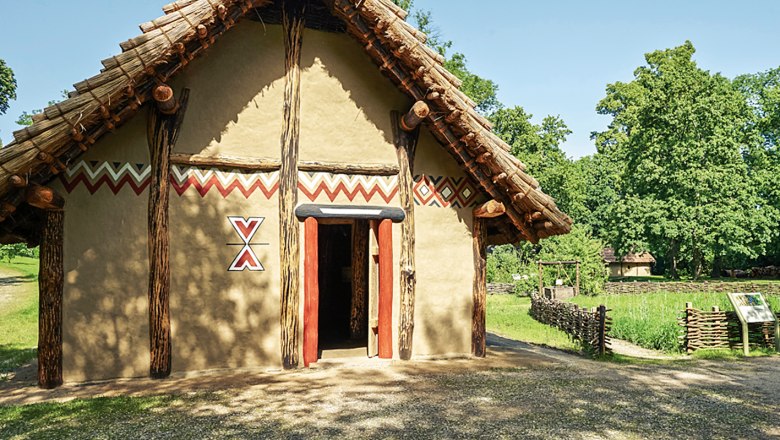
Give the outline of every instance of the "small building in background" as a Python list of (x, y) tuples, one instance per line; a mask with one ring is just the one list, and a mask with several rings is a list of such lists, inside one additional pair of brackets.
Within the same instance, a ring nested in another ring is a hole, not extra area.
[(654, 257), (649, 252), (635, 253), (630, 253), (620, 258), (616, 254), (613, 248), (605, 248), (602, 252), (602, 256), (606, 265), (608, 265), (610, 270), (610, 277), (637, 277), (652, 276), (651, 270), (656, 261)]

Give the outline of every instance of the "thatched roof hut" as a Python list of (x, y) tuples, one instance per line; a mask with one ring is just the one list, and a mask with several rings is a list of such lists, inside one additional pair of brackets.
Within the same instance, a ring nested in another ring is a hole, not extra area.
[[(463, 351), (463, 337), (449, 343), (433, 327), (461, 328), (463, 311), (468, 310), (469, 341), (475, 354), (484, 354), (484, 248), (486, 244), (533, 241), (569, 231), (571, 222), (497, 136), (460, 87), (460, 81), (443, 67), (443, 58), (425, 44), (426, 36), (405, 22), (406, 13), (388, 0), (181, 0), (164, 6), (164, 16), (141, 25), (142, 34), (120, 44), (122, 52), (105, 60), (101, 72), (77, 84), (66, 100), (47, 108), (0, 153), (0, 242), (42, 244), (40, 383), (52, 386), (62, 379), (62, 345), (66, 345), (65, 369), (74, 380), (137, 375), (145, 368), (154, 376), (167, 376), (177, 363), (180, 369), (268, 365), (275, 356), (287, 368), (316, 361), (319, 334), (316, 320), (299, 332), (300, 313), (308, 324), (316, 314), (320, 288), (340, 289), (351, 283), (351, 330), (358, 333), (369, 327), (368, 352), (408, 360), (414, 350), (433, 354)], [(470, 292), (451, 303), (459, 309), (438, 318), (432, 300), (415, 301), (415, 291), (430, 284), (432, 290)], [(422, 268), (415, 256), (468, 260), (468, 274), (444, 281), (434, 273), (442, 268), (427, 261)], [(225, 349), (225, 341), (260, 334), (281, 334), (254, 345)], [(233, 244), (241, 249), (229, 267), (234, 277), (213, 271)], [(342, 267), (326, 268), (346, 277), (322, 278), (322, 266), (341, 260)], [(122, 334), (113, 346), (100, 334), (111, 326)], [(248, 295), (249, 288), (278, 300), (275, 306)], [(133, 321), (148, 314), (148, 326), (133, 326)], [(279, 230), (256, 243), (257, 232)], [(370, 59), (385, 79), (364, 66)], [(248, 278), (247, 272), (263, 272), (267, 279)], [(198, 316), (192, 302), (196, 301), (209, 317)], [(414, 323), (431, 331), (413, 335)], [(339, 255), (345, 233), (351, 245)], [(146, 333), (151, 345), (137, 348)], [(184, 248), (197, 250), (196, 260)], [(273, 216), (252, 215), (273, 210)], [(449, 254), (448, 245), (461, 247)]]

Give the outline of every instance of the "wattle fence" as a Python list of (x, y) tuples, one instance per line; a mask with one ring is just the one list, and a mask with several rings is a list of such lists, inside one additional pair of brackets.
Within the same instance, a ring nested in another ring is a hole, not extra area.
[[(734, 311), (721, 311), (718, 307), (714, 307), (709, 312), (693, 308), (691, 303), (687, 303), (683, 315), (677, 321), (683, 328), (680, 342), (684, 350), (690, 353), (702, 349), (742, 349), (742, 332), (740, 320)], [(753, 346), (768, 348), (774, 347), (775, 330), (774, 323), (749, 324), (749, 343)]]
[(688, 293), (709, 292), (720, 293), (743, 292), (760, 292), (766, 295), (780, 295), (780, 283), (729, 282), (719, 281), (681, 282), (641, 282), (626, 281), (622, 282), (609, 282), (605, 283), (605, 290), (606, 294), (614, 295), (625, 294), (639, 294), (663, 292), (680, 293)]
[(575, 304), (549, 299), (536, 295), (532, 295), (530, 315), (539, 322), (558, 328), (568, 334), (573, 340), (578, 341), (595, 355), (603, 355), (611, 353), (609, 332), (612, 325), (612, 319), (606, 314), (609, 310), (603, 305), (591, 309), (581, 308)]

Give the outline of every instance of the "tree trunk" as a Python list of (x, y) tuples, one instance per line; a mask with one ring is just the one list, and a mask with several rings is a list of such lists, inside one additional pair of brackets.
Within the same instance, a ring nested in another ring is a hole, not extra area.
[(305, 3), (301, 0), (285, 1), (283, 7), (283, 27), (286, 71), (285, 78), (283, 131), (281, 139), (281, 161), (279, 195), (280, 222), (281, 288), (281, 350), (282, 364), (285, 369), (297, 369), (299, 362), (299, 279), (300, 267), (299, 224), (294, 212), (297, 202), (299, 140), (300, 124), (300, 65), (304, 20)]
[(184, 89), (180, 100), (176, 105), (177, 112), (170, 114), (165, 114), (157, 108), (150, 109), (147, 140), (150, 154), (151, 174), (151, 182), (149, 187), (148, 218), (149, 288), (148, 292), (149, 304), (150, 368), (151, 378), (164, 378), (171, 374), (171, 348), (169, 298), (170, 292), (169, 235), (169, 211), (170, 156), (177, 139), (187, 104), (189, 91)]
[(413, 170), (417, 141), (419, 137), (419, 128), (410, 132), (405, 130), (401, 123), (401, 115), (394, 111), (391, 115), (393, 126), (395, 146), (399, 164), (399, 193), (401, 206), (405, 214), (401, 227), (400, 271), (401, 278), (400, 289), (399, 342), (399, 357), (403, 360), (408, 360), (412, 358), (416, 279), (414, 201), (413, 191), (414, 185)]
[(40, 387), (48, 389), (55, 388), (63, 383), (62, 372), (62, 307), (64, 278), (63, 255), (64, 211), (46, 211), (40, 249), (39, 290), (39, 319), (38, 356), (38, 383)]
[(486, 353), (486, 298), (487, 294), (486, 283), (486, 250), (487, 228), (486, 221), (479, 218), (473, 218), (473, 247), (475, 274), (474, 276), (473, 295), (472, 338), (472, 354), (477, 357), (485, 357)]

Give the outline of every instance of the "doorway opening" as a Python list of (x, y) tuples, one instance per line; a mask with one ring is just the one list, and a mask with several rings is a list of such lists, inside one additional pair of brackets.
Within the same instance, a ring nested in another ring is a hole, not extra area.
[(365, 295), (366, 289), (359, 288), (360, 283), (368, 284), (365, 270), (354, 270), (357, 264), (368, 264), (367, 260), (357, 258), (361, 261), (356, 263), (356, 231), (362, 228), (355, 228), (355, 221), (345, 221), (332, 224), (319, 224), (318, 229), (319, 302), (318, 309), (319, 358), (366, 355), (368, 347), (367, 323), (368, 311), (368, 301), (364, 298), (356, 298), (356, 295)]

